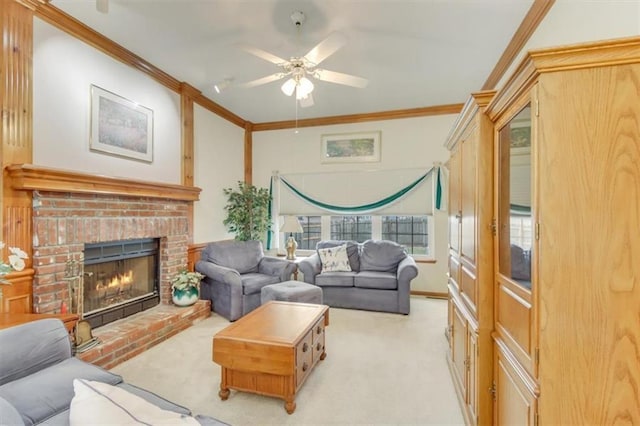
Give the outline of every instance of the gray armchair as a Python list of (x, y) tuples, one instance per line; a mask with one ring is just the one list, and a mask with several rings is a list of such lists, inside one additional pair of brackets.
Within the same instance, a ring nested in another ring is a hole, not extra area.
[(261, 241), (246, 241), (226, 240), (218, 242), (209, 243), (202, 253), (201, 259), (195, 264), (195, 270), (205, 275), (201, 284), (200, 293), (201, 299), (212, 300), (212, 310), (226, 318), (230, 321), (234, 321), (260, 306), (261, 300), (261, 290), (264, 286), (289, 280), (297, 267), (294, 261), (264, 255), (263, 247)]

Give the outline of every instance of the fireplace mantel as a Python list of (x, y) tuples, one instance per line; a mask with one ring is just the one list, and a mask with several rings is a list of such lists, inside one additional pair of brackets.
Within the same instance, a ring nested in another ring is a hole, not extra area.
[(99, 194), (158, 198), (185, 201), (198, 201), (201, 188), (171, 184), (150, 182), (100, 175), (94, 175), (27, 164), (14, 164), (6, 168), (11, 181), (12, 188), (17, 190)]

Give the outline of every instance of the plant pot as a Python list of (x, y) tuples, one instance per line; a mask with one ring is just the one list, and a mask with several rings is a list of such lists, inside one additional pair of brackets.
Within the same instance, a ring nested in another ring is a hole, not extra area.
[(187, 287), (185, 290), (175, 289), (172, 290), (172, 300), (175, 305), (180, 306), (190, 306), (194, 304), (198, 301), (199, 297), (199, 292), (197, 287)]

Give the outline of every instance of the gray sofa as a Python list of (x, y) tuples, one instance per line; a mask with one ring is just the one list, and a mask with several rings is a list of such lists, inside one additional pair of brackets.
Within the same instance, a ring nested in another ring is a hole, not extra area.
[(408, 314), (410, 310), (410, 283), (419, 273), (414, 259), (406, 253), (404, 247), (392, 241), (380, 240), (368, 240), (361, 244), (353, 241), (322, 241), (317, 244), (317, 250), (340, 246), (346, 244), (347, 254), (351, 272), (322, 272), (322, 264), (318, 252), (298, 262), (298, 266), (305, 282), (322, 287), (324, 303), (332, 307), (347, 308)]
[(230, 321), (234, 321), (260, 306), (261, 302), (261, 291), (264, 286), (289, 280), (296, 269), (296, 263), (279, 257), (265, 256), (261, 241), (248, 241), (226, 240), (208, 244), (202, 252), (201, 259), (195, 264), (195, 270), (205, 275), (201, 283), (200, 294), (201, 299), (212, 300), (212, 310), (226, 318)]
[[(0, 330), (0, 425), (70, 425), (70, 408), (74, 393), (74, 379), (83, 379), (105, 383), (125, 390), (130, 394), (136, 395), (153, 404), (153, 408), (159, 408), (190, 416), (190, 410), (166, 400), (148, 391), (123, 382), (122, 377), (96, 366), (73, 357), (69, 335), (62, 322), (57, 319), (44, 319)], [(196, 421), (202, 425), (225, 425), (209, 416), (195, 416)], [(96, 422), (109, 423), (108, 419), (100, 418)], [(115, 406), (119, 410), (123, 407)]]

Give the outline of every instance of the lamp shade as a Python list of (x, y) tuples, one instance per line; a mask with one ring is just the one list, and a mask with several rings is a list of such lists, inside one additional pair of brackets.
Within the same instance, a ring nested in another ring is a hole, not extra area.
[(303, 99), (305, 98), (313, 91), (314, 87), (313, 83), (308, 79), (306, 77), (302, 77), (299, 82), (299, 85), (297, 86), (296, 95), (297, 99)]
[(281, 87), (281, 89), (285, 95), (290, 96), (292, 95), (297, 86), (296, 81), (292, 78), (291, 78), (285, 82)]
[(280, 229), (280, 232), (287, 233), (302, 233), (303, 229), (296, 216), (285, 216), (284, 222)]

